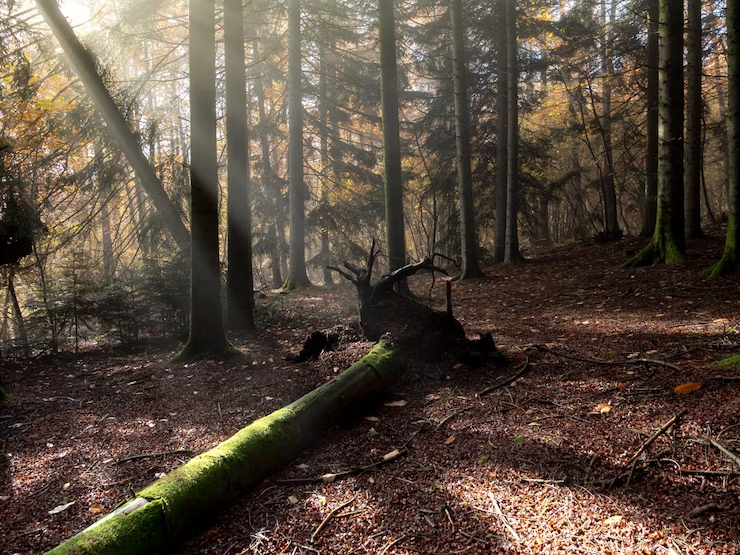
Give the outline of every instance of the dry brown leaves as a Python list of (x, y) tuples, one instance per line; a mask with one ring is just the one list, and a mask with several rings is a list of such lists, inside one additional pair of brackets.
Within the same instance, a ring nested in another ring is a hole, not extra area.
[[(453, 285), (454, 311), (470, 333), (492, 330), (498, 344), (516, 363), (508, 368), (475, 370), (445, 362), (411, 367), (411, 377), (367, 414), (353, 416), (331, 431), (318, 447), (255, 488), (180, 549), (182, 554), (313, 553), (331, 554), (556, 553), (646, 553), (667, 554), (738, 553), (738, 470), (715, 443), (731, 453), (740, 448), (740, 394), (737, 368), (720, 368), (710, 363), (740, 351), (740, 284), (737, 275), (710, 281), (700, 272), (722, 251), (720, 238), (692, 243), (686, 263), (671, 267), (619, 269), (628, 240), (615, 245), (560, 248), (517, 268), (486, 267), (489, 279)], [(175, 454), (120, 461), (134, 455), (208, 449), (254, 419), (295, 399), (359, 358), (370, 345), (361, 344), (294, 366), (282, 359), (286, 350), (296, 351), (310, 330), (348, 321), (354, 314), (354, 290), (338, 286), (329, 292), (316, 288), (303, 294), (275, 295), (265, 300), (276, 313), (258, 335), (235, 338), (244, 355), (240, 360), (167, 367), (176, 345), (157, 344), (126, 352), (93, 353), (8, 365), (2, 370), (14, 399), (0, 409), (0, 553), (41, 553), (90, 523), (137, 490), (183, 462), (188, 455)], [(682, 409), (689, 411), (678, 427), (661, 436), (640, 457), (628, 489), (617, 478), (646, 439)], [(510, 385), (479, 398), (476, 393), (506, 377), (527, 352), (532, 369)], [(575, 360), (528, 348), (535, 343), (556, 352), (598, 361), (664, 360), (680, 369), (640, 362), (606, 365)], [(277, 483), (275, 479), (336, 475), (336, 480), (316, 483)], [(675, 387), (692, 382), (703, 385), (689, 394), (675, 394)], [(431, 282), (419, 280), (412, 285), (423, 299)], [(442, 288), (431, 293), (437, 307), (445, 306)], [(373, 467), (396, 449), (405, 454)], [(368, 466), (365, 472), (341, 473)]]

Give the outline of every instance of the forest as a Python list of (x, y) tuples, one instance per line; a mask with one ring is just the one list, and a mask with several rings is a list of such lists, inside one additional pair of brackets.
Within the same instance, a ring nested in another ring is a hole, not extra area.
[(449, 0), (285, 0), (156, 0), (0, 0), (0, 389), (0, 553), (431, 553), (737, 553), (740, 500), (739, 334), (740, 156), (738, 37), (740, 13), (734, 2), (687, 0)]

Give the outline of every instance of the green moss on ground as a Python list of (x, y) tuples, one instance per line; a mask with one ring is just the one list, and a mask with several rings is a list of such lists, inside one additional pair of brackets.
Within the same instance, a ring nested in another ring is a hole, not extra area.
[(740, 355), (734, 355), (736, 356), (729, 357), (721, 360), (715, 361), (711, 364), (718, 366), (726, 367), (733, 366), (740, 366)]

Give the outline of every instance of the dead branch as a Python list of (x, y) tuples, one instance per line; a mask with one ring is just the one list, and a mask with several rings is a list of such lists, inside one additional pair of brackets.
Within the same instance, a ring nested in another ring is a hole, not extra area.
[(437, 425), (436, 428), (439, 429), (443, 427), (448, 421), (467, 411), (472, 410), (473, 407), (468, 407), (456, 411), (442, 419)]
[(740, 477), (740, 471), (732, 470), (701, 470), (703, 469), (692, 470), (682, 468), (678, 469), (681, 474), (711, 477), (718, 477), (722, 478), (733, 477)]
[(610, 361), (591, 358), (579, 357), (558, 352), (541, 345), (533, 345), (533, 348), (552, 354), (556, 356), (572, 360), (601, 365), (613, 366), (639, 363), (650, 364), (668, 367), (677, 371), (682, 370), (678, 366), (662, 360), (645, 358), (638, 358)]
[(334, 271), (338, 273), (343, 277), (352, 283), (356, 285), (357, 281), (357, 280), (350, 275), (339, 268), (335, 266), (327, 266), (327, 269)]
[(443, 269), (434, 265), (432, 259), (428, 257), (426, 257), (418, 262), (406, 265), (382, 277), (379, 286), (384, 289), (388, 289), (398, 282), (422, 270), (435, 272), (436, 271), (448, 276), (448, 273)]
[(189, 455), (193, 455), (194, 451), (190, 449), (178, 449), (167, 451), (141, 454), (135, 455), (120, 459), (115, 464), (120, 464), (131, 461), (136, 460), (148, 458), (162, 457), (171, 455), (184, 454)]
[(522, 366), (514, 375), (500, 383), (486, 388), (477, 394), (479, 397), (491, 392), (495, 390), (506, 386), (515, 381), (519, 378), (527, 371), (529, 364), (529, 357), (527, 356)]
[(503, 524), (507, 531), (511, 534), (515, 541), (520, 542), (521, 538), (511, 525), (509, 523), (498, 502), (493, 493), (489, 492), (488, 495), (491, 500), (495, 510), (495, 512), (500, 518)]
[[(638, 460), (641, 454), (661, 436), (663, 435), (687, 413), (685, 408), (675, 415), (658, 430), (647, 440), (642, 444), (629, 461), (626, 466), (631, 468), (630, 469), (627, 477), (626, 486), (630, 484), (636, 468)], [(611, 487), (624, 475), (621, 474), (612, 480), (610, 487)]]
[(732, 462), (737, 466), (740, 466), (740, 457), (739, 457), (733, 453), (718, 441), (708, 436), (703, 436), (710, 444), (716, 448)]
[(314, 542), (316, 538), (323, 530), (334, 517), (338, 513), (344, 508), (354, 502), (355, 498), (353, 498), (348, 501), (337, 507), (330, 512), (326, 517), (319, 525), (316, 529), (311, 536), (311, 542)]
[(342, 478), (351, 475), (363, 472), (390, 462), (398, 458), (407, 452), (405, 448), (400, 449), (395, 449), (387, 454), (381, 459), (365, 466), (347, 470), (336, 473), (326, 474), (321, 476), (280, 479), (274, 481), (279, 484), (303, 484), (332, 482), (338, 478)]

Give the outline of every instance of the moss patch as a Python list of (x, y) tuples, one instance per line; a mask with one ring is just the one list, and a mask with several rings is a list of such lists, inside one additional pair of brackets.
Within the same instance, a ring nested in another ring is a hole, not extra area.
[(740, 366), (740, 355), (737, 355), (717, 361), (712, 363), (713, 365), (725, 367), (736, 366)]

